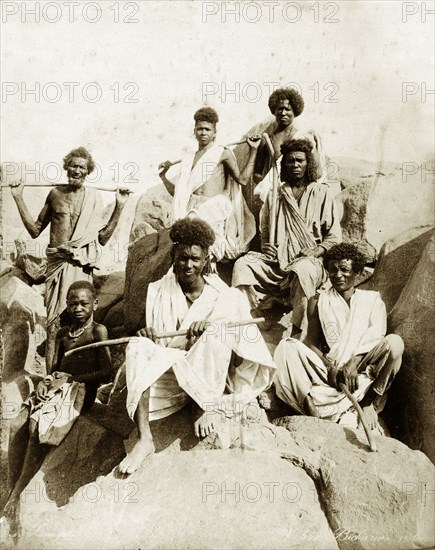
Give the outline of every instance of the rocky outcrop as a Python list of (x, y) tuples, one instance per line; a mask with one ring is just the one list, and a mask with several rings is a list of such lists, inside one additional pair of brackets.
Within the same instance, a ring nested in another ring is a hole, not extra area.
[(169, 228), (156, 233), (152, 233), (141, 238), (130, 247), (126, 269), (126, 279), (124, 299), (124, 321), (126, 329), (129, 333), (133, 333), (143, 326), (144, 314), (148, 284), (157, 280), (163, 276), (168, 270), (171, 264), (170, 251), (172, 247), (172, 242), (169, 236)]
[(343, 211), (342, 224), (344, 240), (351, 242), (360, 242), (370, 260), (374, 260), (383, 243), (418, 224), (433, 224), (434, 179), (433, 174), (424, 174), (418, 170), (408, 174), (404, 164), (385, 162), (377, 164), (361, 160), (338, 157), (330, 160), (328, 173), (331, 181), (339, 181), (343, 191), (337, 195), (337, 201), (342, 204)]
[(169, 227), (171, 223), (171, 203), (172, 199), (162, 184), (154, 187), (146, 191), (139, 199), (137, 203), (133, 221), (131, 228), (130, 238), (130, 242), (134, 242), (146, 235)]
[(94, 315), (94, 319), (98, 322), (102, 322), (111, 308), (121, 301), (124, 295), (125, 279), (125, 272), (123, 271), (110, 273), (98, 291), (98, 307)]
[(30, 372), (34, 371), (36, 347), (45, 339), (45, 318), (46, 314), (42, 296), (36, 291), (13, 275), (2, 286), (0, 296), (0, 324), (2, 329), (3, 347), (3, 381), (8, 382), (13, 380), (17, 373), (26, 370)]
[(406, 443), (412, 448), (423, 450), (435, 463), (435, 448), (433, 440), (435, 425), (433, 354), (435, 347), (433, 324), (435, 304), (434, 293), (434, 270), (435, 230), (425, 226), (414, 228), (386, 242), (382, 249), (373, 277), (363, 285), (363, 288), (379, 290), (386, 304), (389, 317), (389, 331), (399, 334), (404, 339), (405, 351), (401, 369), (395, 380), (389, 395), (385, 416), (392, 434)]
[[(369, 452), (363, 431), (347, 429), (335, 424), (304, 417), (285, 417), (276, 426), (260, 421), (240, 424), (226, 420), (218, 429), (218, 433), (190, 447), (186, 445), (188, 418), (185, 410), (171, 417), (172, 432), (166, 441), (156, 436), (158, 453), (146, 461), (142, 468), (127, 478), (120, 479), (116, 469), (110, 472), (124, 455), (120, 437), (82, 416), (61, 445), (50, 453), (41, 470), (26, 489), (22, 501), (24, 536), (18, 547), (47, 548), (181, 548), (190, 547), (213, 548), (278, 548), (403, 549), (429, 547), (434, 544), (432, 491), (434, 467), (422, 453), (410, 450), (398, 441), (377, 436), (378, 453)], [(162, 420), (158, 429), (152, 428), (154, 433), (163, 434)], [(180, 451), (182, 441), (189, 452)], [(52, 528), (55, 513), (57, 528)]]

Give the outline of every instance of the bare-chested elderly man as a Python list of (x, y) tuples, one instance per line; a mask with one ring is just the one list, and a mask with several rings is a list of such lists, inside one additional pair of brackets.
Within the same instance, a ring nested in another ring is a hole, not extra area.
[(115, 229), (128, 196), (129, 190), (121, 188), (117, 190), (115, 208), (107, 224), (101, 227), (102, 205), (95, 189), (84, 186), (86, 176), (94, 170), (95, 164), (92, 157), (85, 147), (80, 147), (73, 150), (65, 157), (63, 166), (67, 173), (68, 185), (58, 186), (51, 190), (36, 221), (32, 217), (23, 198), (23, 182), (11, 182), (11, 191), (25, 227), (32, 238), (37, 238), (50, 223), (50, 239), (47, 251), (47, 267), (45, 301), (47, 312), (47, 332), (46, 355), (47, 369), (51, 368), (54, 351), (55, 336), (60, 326), (60, 315), (66, 307), (66, 297), (69, 286), (76, 280), (88, 280), (92, 283), (92, 272), (98, 258), (98, 244), (103, 245), (107, 243)]
[(194, 134), (198, 144), (198, 150), (189, 152), (181, 161), (180, 170), (177, 178), (171, 181), (166, 175), (172, 163), (167, 161), (160, 164), (160, 176), (168, 192), (173, 198), (172, 219), (175, 221), (193, 213), (210, 224), (215, 232), (216, 240), (211, 250), (216, 261), (236, 258), (249, 249), (249, 244), (255, 234), (255, 221), (244, 200), (240, 185), (246, 185), (253, 172), (257, 150), (260, 144), (260, 136), (251, 136), (246, 139), (251, 151), (246, 166), (241, 170), (233, 153), (229, 148), (217, 144), (216, 140), (218, 116), (215, 110), (209, 107), (203, 107), (194, 114)]

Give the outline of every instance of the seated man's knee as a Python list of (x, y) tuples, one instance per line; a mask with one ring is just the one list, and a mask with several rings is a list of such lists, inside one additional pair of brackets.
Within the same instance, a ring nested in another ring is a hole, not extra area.
[(392, 358), (396, 359), (400, 358), (403, 354), (404, 350), (404, 344), (403, 340), (399, 335), (395, 334), (390, 334), (385, 337), (385, 339), (388, 343), (388, 344)]

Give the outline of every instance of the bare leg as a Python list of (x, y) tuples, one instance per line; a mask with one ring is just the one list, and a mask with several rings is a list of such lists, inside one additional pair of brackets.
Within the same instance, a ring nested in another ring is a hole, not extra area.
[(150, 391), (148, 388), (142, 395), (137, 407), (134, 418), (139, 432), (139, 438), (132, 450), (123, 460), (119, 466), (119, 472), (126, 474), (130, 474), (137, 470), (148, 456), (154, 453), (155, 449), (149, 423), (149, 405)]
[(10, 443), (8, 453), (9, 485), (11, 490), (13, 489), (22, 472), (30, 435), (29, 432), (29, 410), (26, 408), (21, 410), (17, 417), (11, 421), (10, 436)]
[(317, 417), (319, 417), (319, 414), (315, 405), (313, 399), (310, 395), (307, 395), (304, 401), (303, 406), (304, 410), (308, 416)]
[(307, 309), (308, 299), (299, 281), (298, 277), (294, 275), (291, 285), (291, 300), (293, 313), (292, 316), (292, 324), (293, 322), (292, 334), (300, 334), (299, 339), (303, 340), (305, 336), (308, 322), (307, 319)]
[(43, 444), (39, 443), (38, 425), (32, 418), (29, 423), (29, 432), (30, 434), (21, 473), (14, 485), (8, 500), (4, 508), (3, 513), (7, 519), (10, 527), (10, 535), (15, 540), (19, 539), (21, 532), (21, 527), (19, 515), (20, 506), (20, 495), (37, 472), (41, 466), (47, 454), (50, 449), (50, 445)]
[(54, 356), (55, 344), (56, 335), (60, 327), (60, 320), (58, 316), (52, 323), (47, 326), (47, 332), (45, 352), (46, 365), (47, 373), (51, 373)]

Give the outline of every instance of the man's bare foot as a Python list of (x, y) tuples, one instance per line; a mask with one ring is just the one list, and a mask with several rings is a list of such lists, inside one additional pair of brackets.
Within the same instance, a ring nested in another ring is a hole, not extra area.
[[(378, 420), (378, 416), (372, 403), (371, 405), (366, 405), (361, 407), (363, 411), (367, 424), (370, 430), (374, 430), (379, 429)], [(362, 427), (362, 424), (360, 419), (358, 419), (358, 427)]]
[(20, 521), (20, 503), (19, 499), (9, 499), (4, 507), (3, 512), (3, 516), (7, 521), (9, 525), (9, 535), (13, 540), (15, 544), (17, 544), (22, 534), (22, 529)]
[(217, 426), (217, 422), (220, 418), (220, 413), (216, 412), (206, 411), (201, 414), (201, 415), (194, 423), (194, 429), (196, 437), (205, 437), (212, 433), (216, 431)]
[(265, 410), (270, 410), (272, 407), (272, 402), (267, 392), (262, 392), (258, 397), (258, 402), (260, 406), (261, 407)]
[(155, 448), (153, 442), (148, 439), (143, 438), (138, 440), (131, 451), (122, 461), (118, 467), (120, 472), (124, 474), (130, 474), (137, 470), (142, 464), (144, 460), (155, 452)]

